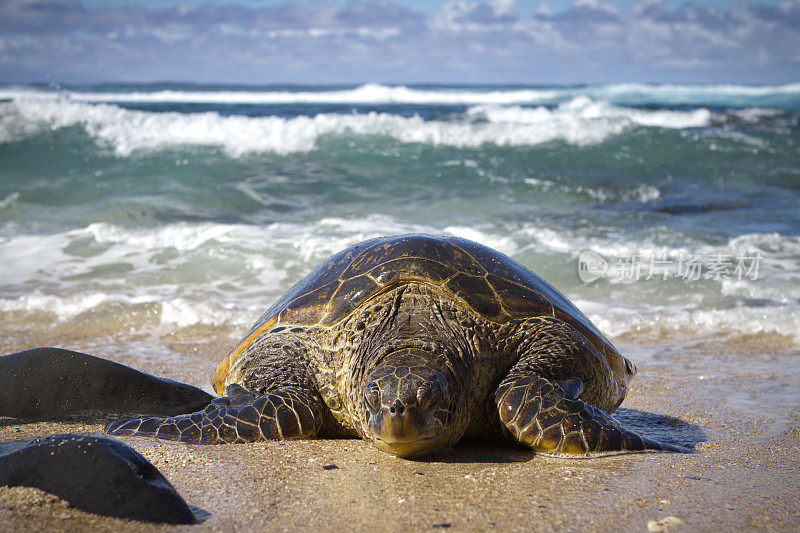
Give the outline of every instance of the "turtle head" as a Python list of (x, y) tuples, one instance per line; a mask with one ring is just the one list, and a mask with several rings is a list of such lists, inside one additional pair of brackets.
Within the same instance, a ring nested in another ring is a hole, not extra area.
[(452, 380), (448, 378), (449, 372), (427, 362), (425, 358), (405, 353), (384, 361), (369, 374), (363, 392), (367, 435), (379, 449), (403, 457), (429, 452), (446, 445), (452, 444), (461, 435), (455, 435), (457, 429), (453, 428), (454, 413), (458, 406), (452, 394)]

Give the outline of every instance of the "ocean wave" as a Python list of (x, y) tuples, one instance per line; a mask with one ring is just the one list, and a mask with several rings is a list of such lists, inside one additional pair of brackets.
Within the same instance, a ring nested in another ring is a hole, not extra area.
[(605, 99), (615, 103), (638, 106), (645, 105), (672, 106), (702, 106), (748, 108), (770, 108), (797, 109), (800, 105), (800, 82), (781, 85), (747, 85), (725, 84), (693, 85), (629, 83), (631, 84), (621, 84), (590, 86), (586, 88), (584, 94), (593, 98)]
[[(747, 234), (714, 245), (659, 228), (635, 237), (614, 233), (593, 235), (532, 223), (505, 227), (453, 225), (437, 226), (411, 223), (378, 214), (352, 218), (328, 217), (306, 223), (274, 223), (261, 226), (217, 223), (177, 223), (151, 228), (130, 228), (99, 222), (80, 229), (46, 235), (20, 235), (0, 241), (0, 254), (4, 259), (0, 272), (0, 310), (23, 320), (32, 313), (64, 322), (97, 310), (119, 315), (117, 322), (123, 325), (132, 309), (147, 317), (147, 327), (186, 328), (194, 325), (247, 327), (249, 323), (306, 273), (335, 252), (362, 240), (388, 234), (419, 232), (460, 236), (487, 245), (523, 262), (560, 287), (611, 337), (636, 332), (724, 331), (729, 334), (771, 332), (794, 335), (800, 341), (800, 239), (773, 234)], [(728, 276), (720, 280), (702, 279), (689, 283), (678, 280), (608, 280), (585, 284), (578, 282), (578, 255), (585, 250), (592, 250), (612, 263), (619, 257), (639, 256), (674, 261), (687, 254), (709, 258), (719, 254), (761, 256), (757, 278)]]
[(323, 136), (354, 135), (388, 137), (403, 143), (416, 143), (463, 148), (477, 148), (485, 145), (508, 146), (532, 146), (554, 141), (560, 141), (579, 146), (596, 144), (640, 126), (678, 129), (708, 126), (713, 115), (707, 110), (680, 111), (628, 109), (580, 97), (559, 105), (555, 109), (477, 106), (468, 109), (464, 117), (448, 121), (438, 120), (427, 121), (417, 116), (405, 117), (387, 113), (322, 114), (289, 118), (275, 117), (222, 116), (215, 112), (195, 113), (164, 112), (160, 113), (131, 110), (108, 104), (90, 104), (59, 100), (22, 99), (0, 104), (0, 142), (11, 142), (45, 131), (79, 126), (99, 144), (110, 148), (119, 156), (130, 156), (136, 152), (159, 150), (184, 146), (203, 146), (220, 147), (231, 157), (262, 153), (288, 154), (313, 150)]
[[(31, 315), (39, 315), (41, 320), (67, 323), (90, 313), (96, 317), (106, 321), (110, 328), (115, 326), (123, 331), (134, 331), (133, 324), (145, 329), (157, 329), (163, 327), (170, 329), (198, 326), (233, 326), (245, 329), (262, 313), (264, 309), (242, 308), (222, 305), (218, 303), (179, 297), (169, 298), (158, 298), (154, 296), (138, 296), (134, 297), (118, 294), (96, 293), (67, 295), (33, 294), (10, 298), (0, 298), (0, 312), (17, 314), (17, 318), (27, 323), (32, 319)], [(117, 331), (109, 330), (107, 335), (113, 335)]]
[[(533, 108), (525, 108), (517, 106), (476, 106), (468, 109), (467, 114), (474, 117), (483, 118), (493, 123), (516, 124), (546, 124), (550, 126), (568, 125), (576, 120), (590, 121), (595, 120), (605, 120), (609, 122), (618, 122), (622, 125), (633, 125), (671, 129), (695, 128), (709, 126), (713, 114), (708, 109), (702, 108), (689, 111), (661, 110), (644, 110), (620, 107), (605, 101), (596, 101), (581, 95), (552, 109), (541, 106)], [(576, 127), (584, 124), (575, 123)], [(557, 124), (562, 121), (566, 124)]]
[(41, 98), (66, 98), (78, 102), (92, 102), (228, 104), (329, 104), (378, 105), (399, 104), (422, 105), (527, 105), (556, 104), (582, 96), (608, 101), (621, 105), (654, 105), (671, 106), (678, 105), (736, 107), (766, 107), (797, 108), (800, 104), (800, 83), (758, 86), (721, 84), (702, 85), (647, 84), (632, 83), (624, 84), (542, 87), (410, 87), (402, 85), (367, 84), (351, 88), (306, 88), (300, 87), (288, 89), (234, 87), (210, 90), (202, 86), (174, 89), (121, 87), (113, 91), (54, 89), (46, 90), (22, 86), (0, 87), (0, 99), (15, 99), (35, 96)]
[[(99, 293), (64, 295), (57, 295), (36, 293), (12, 298), (0, 298), (0, 311), (7, 312), (17, 311), (32, 312), (44, 312), (54, 315), (58, 320), (65, 321), (97, 307), (110, 301), (111, 297), (107, 294)], [(129, 299), (128, 303), (132, 303)]]
[(627, 202), (631, 201), (641, 203), (651, 202), (661, 198), (661, 192), (657, 187), (647, 184), (640, 184), (631, 186), (614, 188), (601, 186), (575, 185), (560, 184), (550, 180), (534, 178), (523, 178), (523, 182), (544, 192), (553, 191), (568, 194), (575, 194), (584, 195), (599, 203), (614, 202)]
[(11, 193), (4, 198), (0, 199), (0, 210), (14, 207), (20, 195), (17, 191), (13, 193)]
[[(0, 254), (4, 259), (1, 278), (5, 287), (20, 286), (37, 281), (46, 283), (57, 279), (82, 282), (98, 267), (124, 284), (131, 279), (130, 266), (140, 274), (147, 271), (164, 271), (166, 279), (190, 283), (192, 279), (175, 279), (177, 265), (196, 262), (224, 268), (222, 273), (236, 274), (237, 270), (254, 272), (269, 271), (270, 283), (258, 283), (264, 290), (280, 290), (286, 284), (287, 268), (307, 271), (332, 254), (355, 243), (378, 236), (409, 233), (426, 233), (458, 236), (484, 244), (511, 256), (529, 253), (545, 255), (561, 254), (561, 259), (572, 260), (585, 250), (591, 250), (610, 261), (622, 257), (654, 257), (673, 261), (690, 256), (761, 256), (761, 274), (774, 282), (797, 282), (800, 269), (800, 237), (768, 233), (745, 234), (716, 245), (664, 227), (655, 227), (633, 234), (613, 230), (591, 233), (533, 222), (513, 223), (497, 226), (452, 224), (439, 226), (402, 221), (388, 215), (372, 214), (361, 217), (325, 217), (305, 223), (276, 222), (264, 225), (235, 224), (210, 222), (177, 222), (150, 228), (133, 228), (102, 222), (59, 233), (16, 235), (0, 239)], [(158, 277), (140, 277), (141, 283), (159, 283)], [(800, 297), (800, 289), (784, 295)], [(129, 265), (117, 270), (110, 268), (115, 265)], [(195, 280), (203, 285), (205, 277)]]
[(352, 89), (310, 90), (191, 90), (162, 90), (119, 92), (39, 91), (29, 88), (0, 88), (0, 99), (15, 99), (35, 96), (43, 98), (67, 98), (71, 101), (101, 103), (183, 103), (206, 104), (357, 104), (465, 105), (488, 104), (527, 104), (552, 103), (564, 98), (568, 93), (559, 89), (490, 89), (478, 90), (447, 88), (437, 89), (417, 89), (404, 86), (391, 86), (376, 84), (366, 84)]
[(789, 338), (796, 344), (800, 345), (800, 310), (796, 306), (778, 305), (755, 307), (739, 306), (731, 308), (706, 309), (686, 304), (658, 305), (611, 305), (607, 302), (593, 301), (580, 299), (573, 301), (601, 331), (612, 339), (624, 335), (652, 341), (662, 335), (683, 335), (688, 337), (711, 336), (721, 339), (764, 333), (778, 334)]
[[(676, 278), (678, 262), (695, 258), (704, 265), (715, 258), (722, 258), (727, 266), (727, 273), (719, 278), (715, 292), (721, 296), (737, 296), (748, 299), (765, 300), (781, 303), (800, 302), (800, 237), (758, 233), (742, 235), (717, 244), (690, 237), (679, 231), (658, 226), (642, 232), (634, 238), (628, 232), (612, 231), (602, 235), (586, 235), (567, 230), (531, 225), (518, 229), (516, 239), (527, 243), (519, 250), (530, 250), (540, 253), (561, 253), (575, 259), (584, 251), (590, 251), (602, 257), (610, 266), (605, 278), (611, 284), (635, 283), (643, 279), (628, 279), (616, 275), (615, 264), (620, 260), (629, 263), (636, 260), (641, 266), (642, 278), (646, 275), (650, 260), (663, 264), (670, 278)], [(733, 274), (741, 258), (743, 268), (756, 268), (748, 275)]]
[(225, 244), (236, 239), (236, 233), (245, 231), (251, 227), (241, 225), (206, 223), (194, 224), (182, 223), (169, 225), (154, 229), (136, 229), (124, 228), (106, 223), (93, 223), (83, 229), (70, 232), (67, 236), (80, 239), (86, 237), (93, 239), (95, 243), (103, 245), (111, 244), (119, 246), (123, 245), (128, 249), (123, 251), (123, 255), (129, 250), (137, 250), (172, 249), (178, 252), (186, 252), (195, 250), (212, 241), (221, 244)]
[[(244, 332), (264, 310), (277, 300), (277, 296), (267, 299), (260, 305), (239, 305), (225, 304), (209, 299), (177, 297), (141, 296), (135, 297), (109, 293), (68, 294), (67, 295), (33, 294), (10, 298), (0, 298), (0, 313), (5, 314), (4, 321), (6, 326), (13, 326), (18, 323), (26, 328), (53, 323), (65, 324), (88, 319), (104, 322), (105, 334), (153, 332), (162, 333), (199, 326), (228, 328), (236, 335), (236, 331)], [(724, 308), (702, 308), (695, 302), (668, 303), (664, 304), (625, 302), (610, 302), (606, 299), (592, 299), (566, 292), (568, 296), (600, 330), (612, 340), (625, 336), (648, 341), (667, 335), (680, 335), (691, 337), (711, 335), (721, 338), (734, 338), (741, 335), (768, 333), (784, 335), (800, 346), (800, 310), (796, 305), (776, 304), (757, 306), (742, 305)]]

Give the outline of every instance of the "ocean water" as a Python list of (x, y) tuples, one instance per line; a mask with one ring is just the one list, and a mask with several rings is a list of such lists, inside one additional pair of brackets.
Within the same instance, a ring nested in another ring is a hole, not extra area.
[(0, 313), (4, 332), (48, 331), (54, 324), (78, 324), (86, 314), (103, 315), (105, 335), (157, 334), (200, 326), (241, 333), (290, 286), (332, 253), (368, 237), (418, 231), (463, 236), (500, 250), (540, 274), (576, 303), (613, 341), (621, 337), (647, 342), (667, 336), (730, 338), (767, 332), (800, 344), (800, 85), (762, 86), (605, 85), (536, 87), (424, 86), (249, 87), (159, 84), (76, 86), (0, 86)]

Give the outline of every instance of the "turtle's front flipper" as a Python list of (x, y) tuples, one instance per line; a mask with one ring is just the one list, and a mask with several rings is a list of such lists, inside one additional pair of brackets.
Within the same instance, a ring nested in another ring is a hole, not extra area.
[(310, 438), (316, 436), (322, 426), (325, 408), (321, 399), (315, 392), (296, 387), (288, 387), (257, 396), (237, 384), (226, 387), (227, 396), (213, 400), (203, 411), (169, 418), (151, 417), (113, 421), (106, 426), (105, 432), (110, 435), (128, 435), (145, 436), (196, 444), (232, 443), (301, 438)]
[(625, 429), (607, 413), (574, 397), (580, 393), (581, 383), (578, 379), (557, 383), (536, 375), (508, 376), (497, 388), (494, 399), (499, 411), (500, 422), (515, 440), (532, 448), (539, 453), (584, 457), (646, 451), (687, 451), (651, 440)]

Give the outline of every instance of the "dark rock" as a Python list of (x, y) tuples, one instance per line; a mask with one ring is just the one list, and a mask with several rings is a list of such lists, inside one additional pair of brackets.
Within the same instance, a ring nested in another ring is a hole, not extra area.
[(0, 485), (34, 487), (61, 497), (74, 507), (96, 514), (143, 521), (176, 524), (196, 523), (196, 519), (186, 503), (156, 468), (132, 448), (119, 441), (98, 435), (60, 434), (18, 441), (0, 443)]
[(109, 416), (133, 417), (147, 415), (171, 416), (201, 410), (213, 399), (211, 395), (193, 386), (147, 374), (117, 363), (78, 352), (54, 348), (38, 348), (0, 357), (0, 374), (3, 378), (3, 385), (0, 389), (0, 416), (29, 420), (50, 420), (70, 418), (98, 419)]

